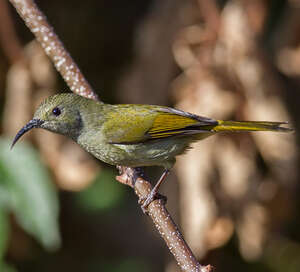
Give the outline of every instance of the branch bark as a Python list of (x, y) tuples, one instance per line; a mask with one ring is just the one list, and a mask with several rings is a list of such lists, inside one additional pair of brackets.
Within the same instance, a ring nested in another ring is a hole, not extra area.
[(98, 98), (90, 85), (84, 77), (76, 63), (75, 63), (54, 31), (47, 21), (46, 17), (39, 9), (33, 0), (11, 0), (11, 2), (27, 26), (32, 32), (54, 64), (56, 68), (63, 78), (71, 90), (73, 92), (86, 97), (97, 100)]
[[(39, 9), (33, 0), (10, 0), (10, 1), (31, 31), (42, 46), (47, 54), (53, 62), (56, 68), (60, 73), (70, 88), (73, 92), (88, 98), (98, 100), (98, 97), (77, 66), (48, 22), (44, 14)], [(157, 199), (148, 206), (147, 211), (155, 226), (166, 243), (170, 251), (174, 256), (182, 271), (193, 272), (208, 272), (212, 270), (211, 265), (203, 266), (199, 264), (170, 215), (166, 208), (163, 200)], [(135, 169), (125, 167), (121, 167), (121, 176), (116, 177), (118, 181), (134, 188), (135, 192), (141, 201), (148, 195), (152, 188), (151, 184), (140, 177)]]

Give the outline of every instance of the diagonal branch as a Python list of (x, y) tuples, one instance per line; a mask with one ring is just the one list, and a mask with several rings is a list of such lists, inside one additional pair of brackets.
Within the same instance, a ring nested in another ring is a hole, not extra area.
[[(33, 0), (9, 0), (13, 5), (28, 27), (41, 44), (47, 54), (53, 62), (56, 68), (60, 73), (72, 91), (82, 96), (94, 99), (98, 99), (96, 95), (65, 48), (52, 28), (48, 23), (45, 16), (38, 8)], [(175, 258), (182, 271), (193, 272), (207, 272), (211, 271), (211, 266), (201, 266), (196, 259), (189, 247), (184, 240), (182, 235), (165, 207), (165, 202), (159, 199), (154, 201), (148, 206), (147, 211), (155, 226), (166, 243), (169, 249)], [(118, 181), (133, 187), (140, 200), (145, 199), (152, 188), (150, 183), (139, 177), (135, 169), (125, 167), (121, 167), (122, 175), (117, 177)]]
[[(191, 272), (208, 272), (212, 271), (211, 265), (205, 266), (200, 265), (187, 244), (178, 228), (165, 206), (165, 201), (161, 199), (157, 199), (150, 203), (147, 209), (148, 214), (154, 222), (155, 226), (163, 239), (164, 239), (170, 251), (175, 258), (182, 271)], [(126, 167), (118, 167), (122, 175), (117, 177), (118, 181), (133, 187), (140, 200), (146, 198), (151, 191), (152, 187), (150, 183), (139, 177), (137, 171), (134, 169)]]
[(39, 9), (33, 0), (11, 0), (10, 2), (13, 4), (17, 11), (24, 21), (27, 26), (35, 36), (38, 41), (39, 41), (45, 52), (50, 58), (53, 62), (56, 68), (62, 76), (65, 81), (69, 87), (73, 92), (86, 97), (94, 99), (97, 99), (97, 96), (90, 85), (84, 77), (77, 65), (73, 60), (52, 28), (47, 21), (46, 17)]

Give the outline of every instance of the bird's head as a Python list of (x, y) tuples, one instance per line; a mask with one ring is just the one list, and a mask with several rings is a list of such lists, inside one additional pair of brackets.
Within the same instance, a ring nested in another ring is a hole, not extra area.
[(80, 102), (82, 97), (69, 93), (65, 93), (52, 96), (43, 101), (36, 111), (32, 120), (29, 121), (16, 135), (13, 141), (12, 146), (13, 147), (20, 137), (30, 130), (34, 128), (43, 128), (51, 131), (57, 133), (65, 135), (70, 137), (74, 139), (78, 136), (82, 127), (82, 121), (80, 111)]

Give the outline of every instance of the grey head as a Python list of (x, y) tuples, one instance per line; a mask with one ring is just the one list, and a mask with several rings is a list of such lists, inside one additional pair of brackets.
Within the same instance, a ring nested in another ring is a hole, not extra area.
[(42, 102), (36, 111), (32, 120), (29, 121), (16, 135), (12, 143), (11, 149), (19, 139), (23, 135), (30, 130), (34, 128), (43, 128), (53, 132), (65, 135), (70, 137), (76, 140), (80, 133), (82, 126), (82, 121), (80, 111), (80, 106), (84, 100), (89, 100), (81, 96), (69, 93), (63, 93), (55, 95), (49, 97)]

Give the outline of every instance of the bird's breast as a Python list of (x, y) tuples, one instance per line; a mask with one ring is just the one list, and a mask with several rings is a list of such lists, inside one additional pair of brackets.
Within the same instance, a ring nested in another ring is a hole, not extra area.
[(90, 141), (86, 141), (83, 139), (79, 139), (78, 142), (86, 151), (90, 153), (97, 158), (102, 161), (112, 165), (119, 165), (135, 167), (140, 166), (147, 166), (158, 165), (164, 166), (169, 164), (169, 162), (174, 160), (174, 157), (182, 153), (186, 150), (188, 146), (188, 142), (183, 139), (173, 139), (157, 140), (149, 141), (144, 143), (132, 144), (112, 144), (104, 140), (100, 141), (99, 139)]

